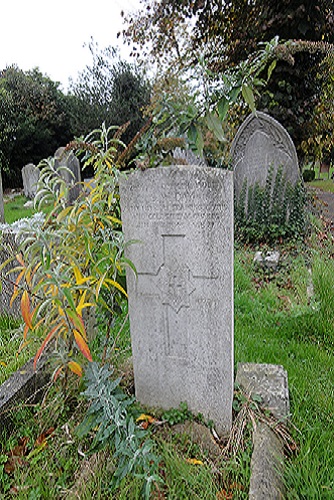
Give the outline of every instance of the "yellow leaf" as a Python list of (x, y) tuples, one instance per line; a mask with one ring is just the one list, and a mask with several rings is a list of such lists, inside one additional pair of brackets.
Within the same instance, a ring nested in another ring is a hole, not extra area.
[(124, 297), (128, 297), (127, 293), (121, 285), (117, 282), (113, 280), (107, 278), (106, 280), (105, 278), (105, 283), (109, 283), (112, 286), (116, 288), (120, 291), (126, 296)]
[(7, 365), (5, 362), (1, 361), (0, 360), (0, 365), (6, 367)]
[(76, 282), (76, 284), (80, 285), (88, 281), (89, 281), (90, 277), (84, 277), (81, 272), (79, 268), (77, 266), (73, 266), (73, 271), (75, 276)]
[(150, 424), (154, 423), (156, 420), (153, 416), (145, 414), (141, 414), (136, 420), (136, 422), (140, 422), (144, 421), (149, 423)]
[(16, 257), (17, 261), (21, 264), (22, 267), (25, 267), (25, 264), (22, 257), (22, 254), (17, 254)]
[(204, 465), (202, 461), (194, 458), (190, 458), (192, 459), (186, 459), (187, 463), (194, 465)]
[(82, 369), (78, 362), (72, 361), (70, 361), (68, 364), (69, 369), (74, 373), (80, 377), (82, 376)]

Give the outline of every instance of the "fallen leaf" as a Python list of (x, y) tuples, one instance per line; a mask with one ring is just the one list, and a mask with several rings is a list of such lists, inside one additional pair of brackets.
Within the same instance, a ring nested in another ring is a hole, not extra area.
[(190, 458), (186, 459), (187, 463), (194, 465), (204, 465), (202, 461), (194, 458), (192, 458), (188, 459)]
[(153, 416), (145, 414), (141, 414), (136, 420), (136, 422), (147, 422), (147, 424), (151, 424), (155, 422), (156, 420)]
[(51, 427), (39, 435), (35, 442), (35, 446), (37, 447), (39, 446), (46, 441), (47, 437), (48, 437), (54, 432), (55, 428), (56, 427)]

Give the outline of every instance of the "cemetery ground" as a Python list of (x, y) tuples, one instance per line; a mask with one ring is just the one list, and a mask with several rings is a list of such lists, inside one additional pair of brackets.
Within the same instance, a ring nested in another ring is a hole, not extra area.
[[(312, 216), (309, 234), (305, 241), (279, 245), (282, 260), (275, 271), (254, 266), (253, 260), (255, 248), (235, 243), (235, 363), (246, 362), (282, 364), (288, 373), (291, 410), (291, 424), (288, 429), (293, 439), (288, 442), (285, 477), (288, 499), (329, 499), (334, 497), (334, 443), (333, 434), (334, 402), (334, 358), (333, 354), (334, 330), (333, 310), (334, 306), (334, 242), (329, 223)], [(109, 493), (108, 486), (115, 468), (114, 447), (101, 451), (91, 449), (92, 433), (80, 440), (76, 431), (87, 410), (87, 402), (80, 394), (84, 388), (84, 382), (73, 379), (65, 397), (58, 386), (50, 386), (42, 402), (36, 406), (22, 405), (13, 410), (14, 428), (1, 438), (0, 463), (0, 498), (38, 499), (55, 498), (85, 499), (96, 498), (140, 499), (143, 484), (142, 479), (133, 475), (125, 477), (116, 491)], [(134, 404), (133, 415), (147, 431), (155, 443), (155, 451), (159, 458), (159, 474), (164, 481), (153, 486), (152, 498), (225, 500), (235, 498), (248, 498), (251, 449), (251, 420), (245, 421), (244, 441), (234, 456), (223, 459), (210, 439), (206, 441), (179, 426), (176, 434), (174, 425), (191, 419), (200, 425), (203, 433), (205, 428), (200, 416), (191, 416), (185, 406), (164, 413)], [(122, 314), (113, 330), (113, 350), (108, 353), (108, 361), (116, 366), (118, 374), (123, 374), (123, 389), (133, 395), (130, 337), (125, 301)], [(249, 416), (258, 402), (249, 400), (235, 388), (234, 417), (243, 408), (249, 408)], [(97, 359), (103, 345), (105, 330), (101, 327), (92, 347), (93, 358)], [(311, 266), (314, 294), (310, 293), (310, 270)], [(221, 451), (227, 442), (223, 440), (219, 443)]]

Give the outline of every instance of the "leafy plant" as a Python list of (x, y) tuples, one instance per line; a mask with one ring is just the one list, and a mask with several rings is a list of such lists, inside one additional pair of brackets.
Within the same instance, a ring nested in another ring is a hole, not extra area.
[(113, 448), (117, 464), (111, 482), (111, 488), (116, 489), (127, 475), (131, 474), (145, 481), (143, 492), (145, 498), (149, 499), (152, 484), (161, 481), (158, 472), (158, 458), (153, 452), (153, 442), (147, 438), (147, 432), (137, 426), (129, 409), (135, 398), (128, 398), (119, 387), (120, 379), (112, 380), (113, 370), (106, 365), (100, 366), (96, 363), (92, 363), (88, 366), (85, 375), (88, 388), (82, 393), (91, 403), (86, 416), (77, 429), (77, 435), (82, 438), (93, 430), (97, 429), (92, 442), (93, 449), (100, 449), (110, 444)]
[(301, 237), (305, 233), (306, 225), (306, 215), (305, 211), (306, 199), (305, 189), (301, 183), (296, 183), (294, 186), (287, 182), (283, 174), (282, 167), (278, 168), (276, 174), (270, 166), (265, 186), (263, 188), (257, 183), (248, 187), (245, 180), (239, 197), (235, 202), (235, 230), (237, 238), (243, 241), (252, 242), (272, 242), (280, 239), (297, 238)]
[[(123, 145), (115, 134), (120, 133), (118, 128), (107, 129), (104, 125), (101, 130), (95, 130), (83, 141), (79, 141), (69, 147), (80, 148), (84, 153), (85, 165), (93, 165), (95, 172), (94, 182), (83, 184), (81, 196), (70, 206), (67, 201), (68, 186), (63, 179), (60, 171), (55, 168), (53, 159), (44, 160), (41, 164), (41, 172), (35, 202), (40, 205), (48, 204), (53, 207), (42, 225), (31, 230), (23, 229), (20, 236), (22, 242), (15, 258), (18, 265), (13, 270), (17, 275), (12, 301), (20, 295), (22, 315), (25, 324), (21, 349), (36, 336), (42, 340), (35, 357), (35, 366), (44, 350), (51, 347), (55, 361), (54, 378), (61, 377), (65, 389), (69, 371), (81, 377), (82, 371), (80, 355), (92, 362), (92, 357), (89, 347), (89, 337), (93, 333), (86, 330), (85, 311), (101, 307), (113, 317), (117, 312), (117, 304), (126, 293), (120, 281), (126, 265), (132, 264), (123, 257), (124, 244), (119, 213), (118, 179), (120, 175), (116, 160)], [(108, 290), (108, 299), (103, 295), (102, 290)]]
[(187, 420), (193, 420), (194, 417), (192, 413), (189, 411), (188, 406), (186, 402), (181, 402), (178, 409), (177, 408), (173, 408), (164, 412), (162, 416), (162, 419), (166, 421), (170, 425), (174, 425), (176, 424), (185, 422)]

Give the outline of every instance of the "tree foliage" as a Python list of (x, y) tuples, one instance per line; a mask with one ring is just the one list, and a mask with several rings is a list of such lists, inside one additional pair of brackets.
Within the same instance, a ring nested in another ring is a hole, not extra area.
[(122, 125), (126, 122), (131, 121), (124, 137), (126, 143), (130, 141), (142, 126), (144, 122), (142, 108), (149, 102), (150, 92), (150, 86), (147, 80), (137, 67), (119, 58), (115, 49), (110, 47), (100, 50), (97, 44), (92, 39), (89, 46), (93, 59), (92, 65), (85, 68), (79, 75), (77, 81), (72, 81), (70, 88), (70, 96), (73, 113), (73, 127), (76, 135), (86, 135), (89, 131), (98, 127), (104, 122), (108, 126)]
[(14, 66), (10, 66), (0, 72), (0, 166), (3, 172), (4, 184), (16, 187), (22, 183), (21, 170), (24, 165), (30, 162), (37, 163), (44, 157), (52, 155), (58, 146), (65, 143), (71, 138), (68, 109), (65, 96), (60, 90), (58, 84), (42, 74), (37, 68), (25, 72)]
[[(221, 0), (162, 0), (150, 2), (143, 1), (145, 8), (126, 20), (127, 26), (123, 33), (127, 40), (134, 43), (134, 53), (139, 53), (138, 48), (148, 52), (165, 63), (167, 58), (176, 67), (193, 66), (197, 64), (201, 57), (205, 58), (214, 74), (220, 73), (244, 60), (258, 48), (260, 42), (267, 42), (277, 36), (282, 40), (292, 39), (315, 42), (334, 42), (334, 19), (332, 2), (328, 0), (268, 0), (229, 0), (225, 2)], [(256, 106), (277, 118), (290, 132), (298, 149), (302, 141), (307, 139), (308, 124), (312, 117), (314, 108), (319, 101), (323, 82), (319, 75), (319, 70), (324, 54), (323, 50), (311, 51), (304, 45), (302, 50), (279, 61), (265, 92), (261, 93)]]

